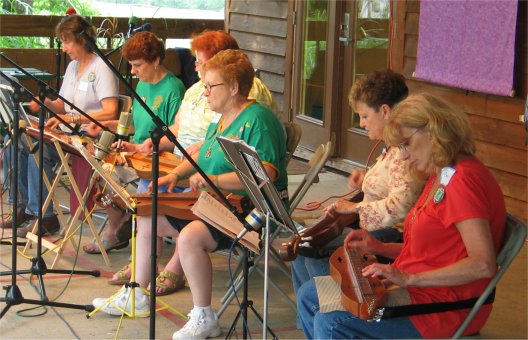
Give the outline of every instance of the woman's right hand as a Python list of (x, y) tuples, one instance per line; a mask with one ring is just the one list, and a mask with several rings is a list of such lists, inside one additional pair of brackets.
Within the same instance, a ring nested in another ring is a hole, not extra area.
[[(170, 172), (166, 175), (158, 178), (158, 187), (165, 186), (166, 184), (167, 188), (166, 192), (172, 192), (173, 190), (176, 186), (179, 180), (178, 176), (174, 173)], [(148, 187), (149, 192), (152, 192), (152, 182), (151, 182)]]
[(370, 232), (364, 229), (359, 229), (355, 230), (351, 230), (345, 238), (343, 243), (346, 249), (350, 250), (357, 248), (362, 250), (370, 254), (379, 254), (380, 247), (383, 247), (383, 243), (374, 238)]
[(151, 155), (153, 151), (153, 143), (151, 139), (152, 138), (147, 138), (142, 144), (138, 145), (137, 151), (144, 154), (149, 155)]
[(363, 170), (353, 170), (350, 175), (348, 179), (348, 186), (350, 190), (354, 190), (361, 189), (362, 183), (365, 175), (365, 171)]
[[(139, 145), (124, 141), (123, 141), (121, 145), (121, 146), (120, 150), (116, 150), (119, 152), (137, 152), (138, 150), (138, 146)], [(114, 148), (116, 148), (118, 143), (119, 142), (114, 142), (112, 146)]]

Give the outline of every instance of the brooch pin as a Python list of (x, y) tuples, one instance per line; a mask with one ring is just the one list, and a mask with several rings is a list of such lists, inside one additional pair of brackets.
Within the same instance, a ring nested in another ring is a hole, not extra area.
[(445, 191), (444, 186), (440, 186), (435, 193), (433, 199), (434, 203), (437, 204), (441, 202), (444, 199), (445, 195)]
[(90, 72), (88, 75), (88, 80), (89, 82), (93, 82), (94, 81), (96, 77), (94, 72)]

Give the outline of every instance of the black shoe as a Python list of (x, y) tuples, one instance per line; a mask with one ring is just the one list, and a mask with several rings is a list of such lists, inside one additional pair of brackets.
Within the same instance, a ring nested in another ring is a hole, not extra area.
[[(17, 225), (18, 223), (17, 229), (22, 224), (27, 221), (31, 220), (34, 217), (25, 213), (25, 208), (18, 208), (17, 211)], [(11, 228), (12, 226), (13, 220), (14, 219), (10, 218), (0, 222), (0, 228)]]
[[(57, 217), (55, 216), (51, 216), (53, 217), (46, 217), (42, 219), (42, 236), (53, 235), (58, 233), (60, 229), (60, 225)], [(18, 229), (17, 232), (17, 236), (20, 237), (26, 237), (27, 233), (32, 231), (33, 227), (33, 223), (28, 226), (23, 228)]]

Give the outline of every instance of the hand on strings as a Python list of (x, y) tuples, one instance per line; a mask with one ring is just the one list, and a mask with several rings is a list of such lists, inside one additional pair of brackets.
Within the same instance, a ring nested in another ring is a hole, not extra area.
[[(376, 262), (364, 267), (362, 270), (362, 275), (366, 277), (383, 277), (391, 283), (395, 284), (402, 287), (406, 287), (409, 285), (411, 274), (404, 272), (397, 268), (389, 264), (382, 264)], [(388, 283), (384, 282), (385, 286)]]
[(334, 217), (338, 217), (340, 215), (348, 215), (352, 214), (356, 212), (356, 203), (345, 200), (339, 200), (328, 206), (323, 209), (324, 212), (326, 216)]
[(356, 190), (361, 188), (363, 180), (365, 175), (365, 171), (363, 170), (353, 170), (348, 178), (348, 188), (351, 190)]
[(191, 188), (193, 191), (197, 191), (203, 188), (209, 188), (209, 185), (205, 179), (198, 173), (196, 173), (190, 177), (189, 180), (189, 184)]
[(136, 149), (133, 151), (136, 151), (147, 155), (151, 155), (153, 152), (153, 143), (151, 138), (147, 138), (143, 143), (138, 145)]
[(384, 244), (372, 236), (370, 232), (364, 229), (359, 229), (357, 230), (351, 230), (345, 238), (344, 243), (345, 248), (349, 250), (354, 249), (360, 249), (367, 253), (374, 254), (379, 254), (379, 250)]
[[(179, 180), (178, 176), (175, 172), (170, 172), (166, 175), (158, 178), (158, 187), (164, 186), (168, 186), (166, 192), (172, 192), (173, 190), (176, 186)], [(152, 192), (152, 181), (148, 186), (149, 193), (150, 192)]]
[[(56, 117), (52, 117), (46, 122), (45, 127), (45, 128), (54, 129), (58, 127), (61, 123)], [(67, 115), (57, 115), (63, 120), (65, 120), (66, 116)]]
[(97, 136), (103, 131), (101, 127), (100, 127), (96, 124), (93, 122), (91, 122), (87, 124), (85, 132), (90, 136)]
[[(124, 141), (122, 141), (120, 150), (116, 150), (119, 152), (136, 152), (139, 146), (139, 145)], [(112, 148), (117, 148), (118, 142), (114, 142), (112, 145)]]

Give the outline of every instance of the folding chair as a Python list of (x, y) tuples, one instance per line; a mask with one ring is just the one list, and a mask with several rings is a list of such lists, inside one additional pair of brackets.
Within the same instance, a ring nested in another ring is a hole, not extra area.
[(453, 336), (454, 339), (459, 339), (482, 306), (490, 294), (492, 294), (501, 278), (502, 278), (506, 271), (522, 248), (526, 241), (527, 229), (525, 224), (515, 217), (507, 213), (507, 217), (503, 241), (501, 249), (497, 257), (497, 265), (499, 269), (487, 286), (484, 291), (470, 311), (470, 312)]
[(286, 154), (287, 159), (286, 160), (286, 164), (288, 164), (292, 157), (301, 138), (302, 132), (300, 125), (292, 122), (283, 123), (286, 134), (287, 153)]

